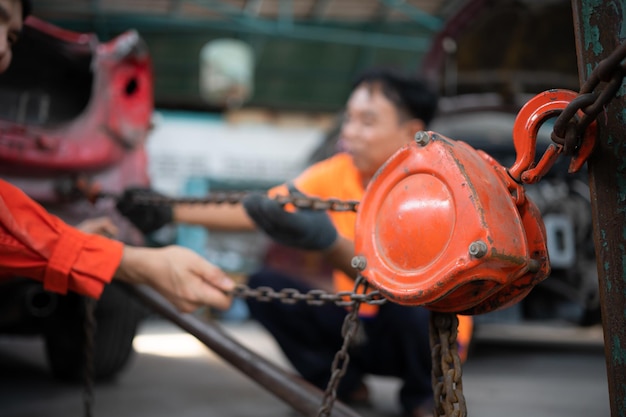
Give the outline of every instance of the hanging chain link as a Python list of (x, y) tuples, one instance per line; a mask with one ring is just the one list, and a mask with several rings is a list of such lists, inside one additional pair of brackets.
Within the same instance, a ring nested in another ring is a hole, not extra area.
[[(163, 205), (186, 204), (240, 204), (245, 196), (256, 191), (219, 191), (212, 192), (203, 197), (192, 197), (172, 198), (158, 195), (137, 193), (130, 202), (143, 205)], [(281, 205), (291, 204), (299, 209), (318, 210), (342, 212), (350, 211), (357, 212), (359, 201), (354, 200), (324, 199), (306, 196), (289, 194), (290, 195), (278, 195), (273, 198)], [(118, 198), (118, 196), (105, 193), (100, 193), (97, 198), (107, 197)]]
[(290, 304), (303, 301), (310, 305), (319, 306), (329, 302), (344, 307), (352, 307), (344, 319), (341, 331), (343, 342), (341, 347), (336, 353), (331, 366), (329, 382), (323, 396), (322, 403), (318, 411), (317, 417), (327, 417), (331, 415), (332, 409), (337, 399), (337, 390), (342, 378), (346, 373), (350, 358), (348, 351), (358, 332), (359, 324), (358, 311), (362, 303), (377, 305), (381, 305), (387, 302), (387, 299), (383, 298), (378, 291), (367, 292), (368, 284), (364, 277), (358, 273), (352, 293), (348, 291), (333, 293), (328, 293), (322, 290), (313, 290), (303, 293), (295, 289), (287, 288), (277, 291), (269, 287), (260, 287), (252, 289), (245, 285), (238, 285), (230, 294), (235, 297), (252, 298), (261, 302), (279, 301), (283, 303)]
[(462, 382), (462, 368), (457, 343), (458, 319), (455, 313), (445, 313), (431, 312), (430, 321), (430, 338), (432, 361), (432, 383), (434, 394), (436, 416), (457, 417), (467, 417), (467, 411)]
[[(348, 350), (357, 333), (359, 325), (358, 311), (362, 301), (355, 300), (350, 311), (346, 316), (343, 323), (341, 331), (343, 339), (342, 347), (336, 353), (331, 366), (331, 374), (323, 397), (322, 404), (317, 415), (319, 417), (326, 417), (330, 416), (334, 404), (337, 398), (337, 389), (342, 378), (346, 373), (350, 358)], [(364, 278), (359, 274), (355, 280), (354, 293), (356, 294), (361, 284), (363, 294), (366, 293), (368, 285)]]
[[(329, 417), (337, 397), (337, 388), (348, 367), (349, 361), (349, 348), (359, 328), (358, 310), (361, 304), (382, 305), (388, 301), (377, 291), (367, 292), (368, 283), (362, 275), (358, 273), (353, 291), (330, 293), (316, 288), (305, 293), (293, 288), (284, 288), (278, 291), (268, 287), (251, 288), (244, 284), (239, 284), (228, 294), (240, 298), (249, 298), (264, 302), (278, 301), (289, 305), (302, 301), (313, 306), (319, 306), (329, 302), (339, 306), (351, 308), (344, 320), (342, 327), (343, 344), (331, 364), (331, 375), (317, 417)], [(438, 392), (456, 392), (456, 396), (448, 396), (447, 398), (463, 398), (460, 367), (460, 359), (456, 345), (456, 327), (450, 328), (448, 322), (436, 320), (431, 322), (431, 332), (435, 328), (437, 332), (448, 335), (447, 343), (440, 343), (432, 352), (433, 368), (441, 369), (437, 364), (449, 361), (454, 362), (455, 379), (438, 378)], [(239, 204), (249, 192), (245, 191), (226, 191), (224, 192), (213, 192), (204, 197), (198, 198), (194, 197), (174, 198), (151, 194), (136, 194), (133, 199), (133, 203), (145, 205), (202, 204)], [(352, 200), (324, 199), (300, 195), (289, 194), (273, 197), (281, 205), (291, 204), (300, 209), (334, 211), (357, 211), (360, 202)], [(100, 193), (97, 198), (116, 196)], [(454, 322), (458, 325), (456, 317), (453, 313)], [(445, 361), (440, 353), (446, 353)], [(464, 410), (464, 399), (460, 408)], [(433, 379), (433, 389), (435, 390), (435, 379)], [(464, 417), (466, 413), (457, 416)], [(358, 287), (362, 287), (361, 294)], [(442, 325), (447, 327), (439, 329)], [(431, 347), (433, 343), (431, 334)]]
[(84, 363), (83, 367), (84, 389), (83, 395), (84, 417), (93, 417), (94, 396), (93, 391), (95, 375), (94, 361), (95, 345), (95, 336), (96, 328), (95, 311), (97, 300), (87, 297), (83, 297), (84, 313)]
[[(626, 57), (626, 41), (616, 49), (611, 55), (599, 62), (598, 66), (592, 71), (589, 77), (580, 90), (578, 97), (571, 101), (556, 119), (551, 137), (554, 142), (563, 146), (563, 152), (567, 155), (573, 155), (580, 147), (580, 142), (586, 129), (615, 97), (622, 84), (626, 71), (626, 64), (621, 63)], [(583, 111), (583, 116), (579, 118), (575, 117), (578, 111)], [(595, 91), (600, 84), (604, 84), (604, 88), (600, 91)]]
[[(230, 294), (234, 297), (251, 298), (261, 302), (279, 301), (286, 304), (294, 304), (301, 301), (305, 302), (309, 305), (318, 306), (328, 303), (332, 303), (342, 307), (351, 307), (350, 311), (346, 316), (342, 326), (341, 333), (343, 340), (342, 346), (336, 353), (331, 368), (329, 381), (324, 393), (322, 401), (317, 417), (329, 417), (337, 397), (337, 389), (342, 378), (346, 373), (350, 358), (348, 351), (358, 331), (359, 324), (358, 311), (362, 303), (374, 305), (381, 305), (387, 302), (387, 299), (382, 297), (378, 291), (367, 292), (368, 284), (362, 275), (358, 274), (355, 283), (354, 290), (334, 293), (329, 293), (323, 290), (315, 289), (304, 293), (292, 288), (287, 288), (277, 291), (269, 287), (259, 287), (253, 290), (246, 285), (238, 284)], [(359, 287), (363, 287), (359, 294)]]
[(275, 290), (270, 287), (259, 287), (253, 289), (244, 284), (238, 284), (233, 290), (228, 293), (234, 297), (254, 299), (261, 302), (279, 301), (286, 304), (294, 304), (300, 301), (305, 301), (308, 305), (319, 306), (328, 303), (332, 303), (342, 307), (352, 307), (357, 304), (364, 303), (372, 305), (381, 305), (387, 302), (387, 299), (382, 296), (378, 291), (372, 291), (366, 294), (360, 294), (355, 292), (345, 291), (334, 293), (329, 293), (323, 290), (315, 289), (303, 293), (293, 288), (284, 288), (278, 291)]

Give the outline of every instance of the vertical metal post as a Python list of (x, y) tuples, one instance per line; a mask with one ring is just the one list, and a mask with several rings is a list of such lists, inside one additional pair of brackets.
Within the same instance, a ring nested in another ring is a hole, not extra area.
[[(609, 393), (611, 417), (626, 417), (626, 104), (625, 91), (623, 85), (616, 97), (598, 118), (599, 127), (597, 147), (588, 162), (595, 247), (597, 256)], [(594, 68), (626, 39), (626, 26), (623, 17), (626, 12), (626, 0), (572, 0), (579, 74), (582, 83)]]

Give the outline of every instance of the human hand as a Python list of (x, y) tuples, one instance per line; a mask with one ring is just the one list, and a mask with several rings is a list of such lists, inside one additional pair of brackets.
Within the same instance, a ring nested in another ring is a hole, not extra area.
[(146, 197), (163, 197), (163, 195), (148, 188), (130, 188), (125, 190), (116, 205), (117, 210), (128, 219), (142, 232), (147, 234), (159, 229), (173, 220), (173, 213), (171, 205), (163, 204), (150, 204), (140, 200)]
[(226, 293), (234, 288), (235, 284), (223, 271), (194, 252), (186, 248), (174, 245), (161, 248), (150, 248), (125, 246), (123, 257), (115, 277), (121, 280), (134, 284), (148, 284), (168, 299), (179, 311), (189, 313), (202, 306), (210, 306), (219, 309), (228, 309), (232, 300)]
[(87, 219), (76, 225), (76, 228), (86, 233), (96, 234), (111, 238), (117, 236), (119, 231), (117, 227), (109, 217), (104, 216), (95, 218)]
[[(302, 209), (298, 209), (294, 212), (288, 212), (275, 200), (262, 193), (250, 193), (242, 201), (243, 206), (256, 225), (277, 242), (285, 245), (308, 250), (324, 250), (330, 248), (337, 239), (338, 235), (336, 229), (325, 211)], [(291, 194), (303, 196), (291, 183), (289, 189)]]

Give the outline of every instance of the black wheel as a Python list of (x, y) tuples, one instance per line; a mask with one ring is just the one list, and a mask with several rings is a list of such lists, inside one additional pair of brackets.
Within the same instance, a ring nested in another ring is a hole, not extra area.
[[(95, 343), (93, 351), (94, 374), (95, 380), (104, 380), (113, 378), (125, 367), (133, 353), (132, 343), (139, 323), (145, 315), (144, 308), (122, 288), (114, 283), (106, 287), (95, 308)], [(73, 294), (65, 297), (57, 313), (47, 321), (44, 332), (48, 361), (54, 376), (62, 381), (73, 382), (82, 381), (84, 372), (85, 350), (85, 298)]]

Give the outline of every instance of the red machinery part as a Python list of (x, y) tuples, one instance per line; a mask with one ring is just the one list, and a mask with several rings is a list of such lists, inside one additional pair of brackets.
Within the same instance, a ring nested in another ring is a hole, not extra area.
[[(548, 277), (550, 271), (545, 229), (539, 210), (526, 196), (522, 185), (537, 182), (547, 173), (563, 150), (563, 145), (551, 144), (536, 163), (537, 135), (540, 127), (546, 120), (560, 114), (578, 95), (573, 91), (552, 89), (539, 94), (528, 101), (518, 114), (513, 127), (513, 139), (516, 151), (516, 162), (507, 170), (486, 153), (476, 150), (464, 142), (455, 141), (433, 132), (417, 132), (414, 143), (400, 149), (381, 167), (368, 187), (358, 212), (354, 263), (370, 283), (389, 299), (400, 304), (424, 306), (434, 311), (467, 314), (480, 314), (510, 306), (525, 297), (536, 284)], [(570, 165), (570, 173), (579, 170), (594, 149), (597, 125), (594, 121), (585, 131), (576, 154)], [(577, 117), (582, 117), (582, 110), (577, 110)]]
[[(537, 134), (541, 125), (548, 119), (556, 116), (562, 112), (572, 100), (578, 97), (577, 93), (569, 90), (559, 89), (551, 89), (536, 95), (525, 104), (519, 112), (514, 123), (513, 132), (513, 140), (516, 151), (516, 160), (512, 167), (507, 170), (514, 180), (528, 184), (536, 183), (547, 173), (563, 150), (561, 145), (551, 144), (536, 164), (535, 157), (537, 141)], [(597, 124), (594, 120), (587, 128), (577, 153), (572, 159), (569, 169), (570, 173), (579, 171), (593, 151), (595, 145)], [(578, 111), (578, 116), (583, 116), (582, 111)]]
[[(541, 214), (537, 206), (526, 196), (523, 200), (518, 199), (517, 205), (526, 234), (526, 239), (532, 259), (536, 261), (530, 265), (529, 271), (477, 305), (470, 309), (459, 313), (473, 315), (486, 313), (511, 306), (520, 301), (532, 290), (534, 286), (548, 277), (550, 270), (545, 229)], [(478, 151), (498, 172), (502, 172), (502, 168), (498, 162), (482, 151)]]
[[(422, 305), (434, 311), (473, 313), (473, 309), (484, 312), (499, 308), (494, 301), (505, 304), (526, 292), (527, 284), (545, 278), (544, 273), (549, 269), (545, 241), (540, 218), (523, 194), (523, 188), (517, 187), (515, 196), (511, 194), (504, 168), (463, 142), (455, 141), (433, 132), (417, 132), (416, 142), (401, 148), (381, 168), (369, 186), (359, 208), (354, 252), (365, 260), (362, 272), (369, 282), (391, 301), (407, 305)], [(521, 203), (530, 214), (526, 215), (531, 231), (529, 236), (517, 205)]]

